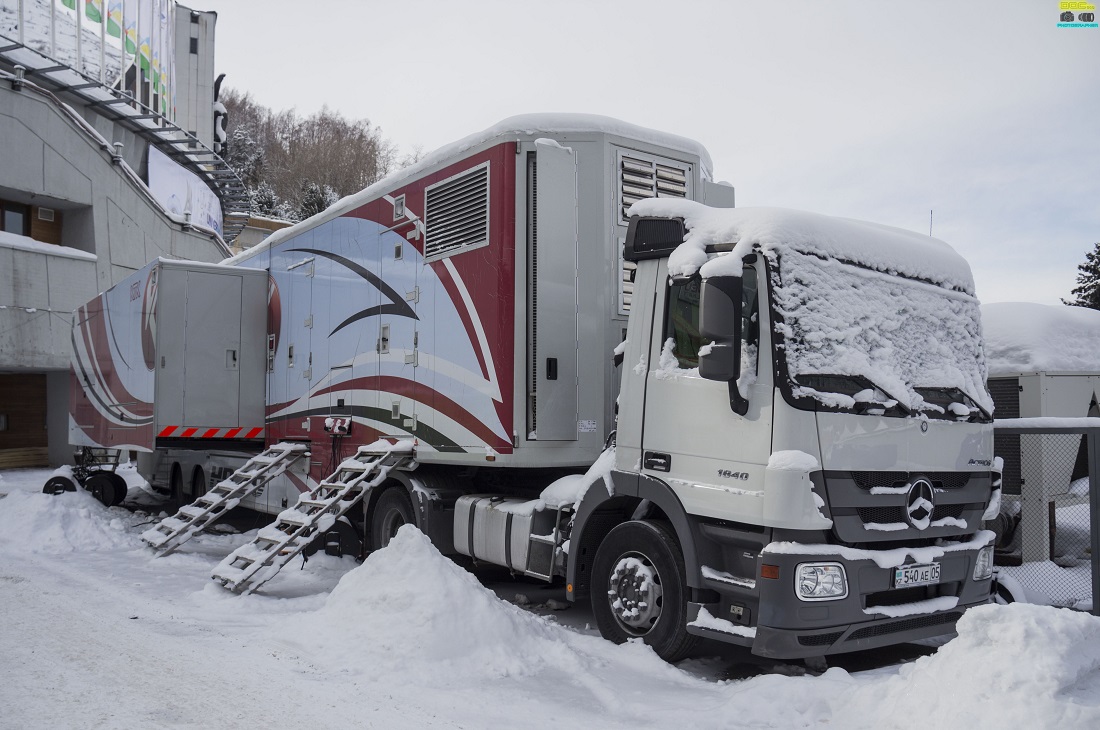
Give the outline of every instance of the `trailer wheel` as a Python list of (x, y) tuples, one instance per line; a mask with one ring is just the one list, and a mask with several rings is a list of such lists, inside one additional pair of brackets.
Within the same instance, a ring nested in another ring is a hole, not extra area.
[(46, 494), (58, 495), (67, 492), (72, 492), (76, 491), (76, 486), (74, 482), (67, 477), (61, 476), (53, 476), (45, 484), (42, 491)]
[(185, 504), (185, 495), (183, 494), (182, 477), (182, 471), (178, 463), (173, 465), (169, 482), (170, 498), (177, 508)]
[(374, 508), (371, 518), (371, 530), (370, 541), (372, 550), (377, 550), (385, 547), (396, 534), (399, 528), (407, 524), (416, 525), (415, 516), (412, 505), (403, 488), (394, 487), (387, 490), (382, 494)]
[(128, 490), (125, 480), (120, 476), (111, 472), (102, 471), (94, 473), (88, 477), (84, 486), (94, 497), (106, 506), (117, 506), (125, 500)]
[(676, 662), (688, 655), (698, 643), (698, 639), (686, 631), (686, 603), (687, 591), (683, 555), (677, 539), (666, 523), (653, 521), (628, 521), (613, 528), (600, 544), (594, 558), (591, 601), (597, 624), (603, 637), (618, 644), (639, 636), (667, 662)]
[(196, 469), (193, 473), (191, 487), (191, 502), (195, 501), (200, 497), (206, 494), (207, 488), (206, 477), (201, 467)]

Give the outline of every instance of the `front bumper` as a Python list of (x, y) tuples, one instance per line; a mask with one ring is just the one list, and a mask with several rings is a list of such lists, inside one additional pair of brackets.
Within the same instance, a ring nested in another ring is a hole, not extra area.
[[(780, 543), (776, 553), (770, 545), (761, 555), (761, 563), (778, 568), (778, 578), (758, 578), (751, 590), (705, 582), (722, 596), (719, 603), (708, 608), (708, 612), (720, 618), (744, 613), (737, 607), (751, 604), (755, 613), (750, 622), (756, 633), (750, 640), (753, 654), (778, 659), (794, 659), (870, 649), (955, 633), (955, 624), (967, 608), (989, 602), (991, 579), (973, 580), (973, 572), (978, 551), (986, 544), (983, 537), (979, 536), (965, 543), (953, 545), (941, 553), (939, 548), (899, 549), (892, 551), (849, 550), (838, 546), (801, 546), (795, 543)], [(796, 594), (795, 578), (798, 564), (809, 562), (837, 562), (844, 567), (848, 582), (848, 596), (837, 600), (801, 601)], [(893, 589), (894, 562), (906, 551), (905, 565), (934, 562), (941, 565), (940, 583), (931, 586)], [(751, 645), (746, 636), (728, 638), (733, 643)], [(692, 631), (722, 640), (723, 636), (712, 631)], [(874, 556), (890, 567), (880, 567)], [(829, 548), (835, 552), (823, 554)]]

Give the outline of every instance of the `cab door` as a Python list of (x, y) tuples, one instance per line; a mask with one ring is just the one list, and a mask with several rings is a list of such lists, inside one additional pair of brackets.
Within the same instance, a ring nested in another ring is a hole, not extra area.
[[(690, 513), (729, 519), (759, 519), (763, 505), (764, 470), (770, 453), (771, 431), (771, 410), (766, 388), (756, 379), (755, 342), (742, 342), (742, 349), (750, 355), (743, 359), (742, 369), (753, 369), (743, 381), (749, 394), (749, 412), (743, 417), (731, 410), (728, 383), (703, 379), (698, 374), (699, 350), (708, 344), (699, 334), (700, 279), (670, 280), (662, 261), (656, 284), (649, 355), (647, 359), (641, 466), (643, 472), (670, 484)], [(746, 276), (747, 305), (754, 308), (757, 299), (754, 268)], [(752, 328), (743, 328), (743, 337), (752, 337)]]

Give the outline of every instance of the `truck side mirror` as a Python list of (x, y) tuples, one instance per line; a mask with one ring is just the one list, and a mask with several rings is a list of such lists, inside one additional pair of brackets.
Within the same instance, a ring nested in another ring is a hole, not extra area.
[(741, 394), (737, 386), (737, 380), (740, 373), (741, 349), (741, 318), (743, 283), (741, 277), (727, 276), (704, 278), (702, 285), (700, 308), (700, 334), (704, 340), (710, 340), (712, 344), (707, 345), (699, 352), (699, 373), (702, 378), (727, 382), (731, 409), (743, 417), (748, 411), (748, 402)]
[(742, 281), (740, 277), (721, 276), (704, 279), (702, 283), (700, 310), (700, 333), (703, 339), (713, 341), (712, 345), (705, 347), (699, 356), (699, 372), (701, 377), (712, 380), (723, 381), (737, 380), (740, 365)]

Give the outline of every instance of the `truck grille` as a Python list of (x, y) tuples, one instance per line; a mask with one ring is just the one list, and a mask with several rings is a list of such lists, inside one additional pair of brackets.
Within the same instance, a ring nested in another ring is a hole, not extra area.
[(856, 630), (847, 637), (846, 641), (852, 641), (867, 638), (875, 637), (932, 626), (952, 624), (956, 623), (961, 616), (962, 612), (954, 612), (946, 614), (926, 616), (871, 626)]
[[(906, 523), (906, 506), (877, 506), (873, 507), (857, 508), (857, 514), (864, 523)], [(949, 517), (959, 519), (966, 509), (973, 506), (965, 504), (953, 504), (951, 505), (939, 505), (934, 508), (932, 516), (932, 522)]]
[[(899, 471), (855, 471), (850, 474), (857, 485), (865, 490), (874, 487), (898, 487), (909, 483), (916, 474)], [(919, 475), (929, 479), (934, 487), (942, 489), (959, 489), (965, 486), (970, 480), (971, 474), (967, 472), (930, 472)]]

